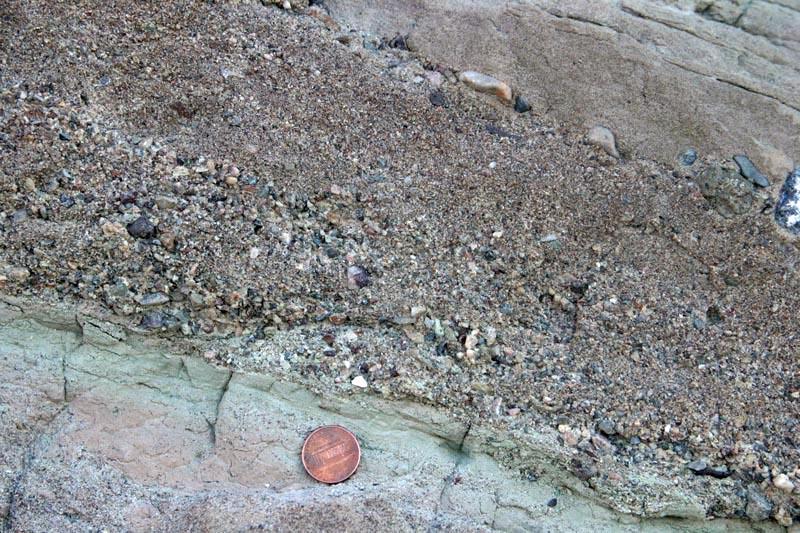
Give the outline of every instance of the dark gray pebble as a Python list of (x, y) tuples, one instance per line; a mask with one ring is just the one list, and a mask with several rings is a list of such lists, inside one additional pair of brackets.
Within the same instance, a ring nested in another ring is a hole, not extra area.
[(62, 140), (66, 141), (70, 141), (71, 140), (71, 136), (68, 134), (64, 132), (59, 132), (59, 138)]
[(149, 330), (154, 330), (159, 329), (165, 326), (167, 321), (168, 315), (165, 313), (160, 311), (156, 311), (143, 316), (139, 326), (141, 328)]
[(773, 506), (770, 502), (764, 495), (760, 493), (757, 487), (752, 485), (748, 488), (747, 495), (747, 501), (745, 511), (746, 515), (753, 521), (762, 521), (766, 520), (770, 517)]
[(788, 175), (781, 189), (775, 210), (775, 220), (777, 224), (794, 235), (800, 234), (800, 167), (797, 167)]
[(530, 111), (531, 107), (527, 101), (522, 95), (518, 95), (515, 100), (514, 110), (519, 113), (524, 113)]
[(607, 419), (603, 419), (597, 424), (598, 431), (607, 436), (615, 435), (616, 431), (615, 424)]
[(697, 159), (697, 152), (693, 149), (689, 148), (691, 149), (687, 149), (677, 156), (678, 161), (681, 165), (686, 166), (690, 166), (694, 164)]
[(61, 204), (67, 208), (69, 208), (75, 205), (75, 201), (72, 197), (62, 193), (60, 196), (59, 201), (60, 199)]
[(127, 231), (131, 236), (142, 239), (151, 238), (155, 235), (155, 227), (149, 219), (144, 216), (141, 216), (133, 222), (127, 225)]
[(749, 158), (743, 155), (737, 155), (733, 158), (739, 167), (741, 175), (756, 185), (763, 187), (768, 187), (770, 184), (766, 177), (758, 170)]
[(447, 107), (447, 101), (445, 97), (441, 92), (437, 91), (432, 91), (429, 96), (429, 100), (433, 106), (440, 107)]
[(547, 506), (551, 508), (553, 508), (557, 506), (557, 498), (552, 498), (547, 502)]

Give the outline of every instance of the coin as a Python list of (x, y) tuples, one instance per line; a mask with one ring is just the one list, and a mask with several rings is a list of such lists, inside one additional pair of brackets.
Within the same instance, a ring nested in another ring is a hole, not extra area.
[(323, 483), (333, 484), (341, 482), (352, 476), (358, 468), (360, 461), (360, 446), (354, 435), (346, 429), (337, 425), (328, 425), (317, 428), (307, 438), (302, 448), (301, 455), (303, 466), (310, 476)]

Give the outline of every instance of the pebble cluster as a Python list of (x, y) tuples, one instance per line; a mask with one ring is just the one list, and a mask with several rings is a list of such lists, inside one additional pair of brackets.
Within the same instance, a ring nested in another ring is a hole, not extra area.
[[(429, 64), (412, 55), (403, 36), (378, 37), (331, 27), (319, 16), (298, 16), (252, 4), (240, 6), (222, 28), (210, 31), (199, 4), (195, 20), (182, 20), (176, 12), (151, 14), (137, 4), (125, 19), (101, 7), (95, 15), (126, 31), (92, 33), (93, 44), (83, 50), (82, 35), (28, 36), (26, 51), (5, 52), (0, 79), (0, 291), (97, 306), (144, 333), (203, 341), (208, 360), (244, 370), (265, 371), (341, 393), (412, 397), (444, 407), (466, 421), (477, 418), (522, 432), (550, 426), (575, 460), (571, 470), (586, 482), (624, 483), (626, 468), (648, 463), (675, 477), (703, 475), (743, 497), (714, 512), (789, 519), (796, 513), (800, 480), (796, 455), (800, 390), (793, 326), (800, 285), (785, 269), (800, 260), (800, 252), (776, 233), (774, 221), (794, 224), (798, 171), (787, 181), (773, 217), (764, 207), (769, 190), (741, 157), (733, 164), (701, 160), (692, 150), (681, 153), (680, 170), (642, 161), (621, 161), (613, 131), (601, 126), (587, 132), (552, 126), (504, 82), (482, 74)], [(71, 71), (58, 68), (58, 55), (43, 54), (54, 40), (75, 53)], [(57, 28), (72, 28), (81, 8), (64, 5)], [(506, 105), (497, 105), (474, 90), (495, 94)], [(183, 52), (175, 55), (160, 44), (166, 38)], [(132, 27), (150, 16), (153, 26)], [(43, 72), (64, 73), (45, 80)]]

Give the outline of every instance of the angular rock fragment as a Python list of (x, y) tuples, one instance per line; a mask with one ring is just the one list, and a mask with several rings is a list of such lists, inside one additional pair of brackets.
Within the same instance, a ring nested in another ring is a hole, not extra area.
[(368, 271), (362, 267), (353, 265), (349, 267), (347, 272), (348, 282), (348, 286), (351, 288), (364, 288), (370, 284), (370, 275)]
[(608, 154), (616, 158), (620, 158), (616, 145), (615, 137), (613, 133), (609, 128), (601, 126), (595, 126), (590, 129), (587, 135), (586, 140), (587, 143), (601, 148)]
[(762, 187), (768, 187), (770, 184), (766, 177), (759, 171), (748, 157), (741, 155), (736, 155), (733, 159), (739, 167), (741, 175), (756, 185)]
[(513, 103), (512, 96), (512, 92), (510, 86), (496, 78), (474, 71), (463, 71), (458, 75), (458, 79), (465, 84), (477, 91), (486, 93), (493, 94), (507, 104)]

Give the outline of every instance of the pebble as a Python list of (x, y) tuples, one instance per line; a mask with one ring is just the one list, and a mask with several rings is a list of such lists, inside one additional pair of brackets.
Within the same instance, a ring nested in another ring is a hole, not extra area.
[(428, 309), (424, 306), (414, 306), (410, 308), (410, 313), (411, 317), (416, 318), (426, 313)]
[(161, 292), (157, 292), (144, 295), (137, 299), (138, 303), (143, 306), (149, 306), (162, 305), (170, 301), (169, 296)]
[(436, 107), (447, 107), (447, 102), (446, 97), (441, 92), (437, 91), (432, 91), (429, 95), (429, 100), (432, 105)]
[(473, 350), (477, 347), (478, 341), (478, 336), (479, 330), (472, 330), (471, 333), (466, 336), (464, 344), (466, 350)]
[(770, 184), (766, 177), (758, 170), (749, 158), (743, 155), (736, 155), (733, 159), (739, 167), (741, 175), (756, 185), (763, 187), (768, 187)]
[(159, 329), (165, 325), (167, 315), (160, 311), (156, 311), (143, 316), (141, 321), (139, 327), (150, 330)]
[(746, 515), (753, 521), (763, 521), (769, 518), (773, 507), (769, 500), (753, 486), (748, 488), (747, 495), (747, 500), (745, 510)]
[(591, 442), (594, 447), (600, 455), (611, 455), (614, 451), (614, 446), (605, 438), (599, 435), (591, 436)]
[(330, 323), (334, 325), (340, 325), (344, 324), (347, 320), (348, 319), (347, 315), (343, 314), (337, 314), (332, 314), (327, 317)]
[(155, 227), (151, 221), (145, 216), (141, 216), (127, 226), (127, 231), (131, 236), (143, 239), (148, 238), (152, 238), (155, 234)]
[(359, 375), (351, 380), (351, 384), (355, 387), (356, 387), (364, 389), (368, 387), (368, 384), (366, 380), (363, 376)]
[(689, 463), (687, 467), (694, 472), (698, 472), (706, 470), (708, 464), (706, 459), (702, 458), (702, 459), (695, 460)]
[(162, 210), (167, 210), (174, 209), (177, 205), (178, 202), (175, 198), (167, 196), (156, 196), (155, 201), (156, 205)]
[(164, 249), (171, 252), (175, 250), (176, 238), (175, 234), (170, 231), (165, 231), (160, 234), (160, 240)]
[(15, 225), (23, 222), (28, 219), (27, 209), (22, 208), (15, 211), (12, 217), (12, 221)]
[(431, 71), (425, 70), (425, 77), (428, 81), (433, 87), (439, 87), (443, 84), (445, 80), (444, 75), (437, 71)]
[(776, 223), (794, 235), (800, 234), (800, 167), (796, 167), (787, 177), (781, 189), (775, 210), (775, 219)]
[(775, 487), (782, 490), (787, 493), (791, 493), (795, 487), (794, 483), (790, 480), (786, 474), (782, 473), (773, 479), (773, 483)]
[(75, 200), (70, 196), (62, 193), (59, 198), (59, 200), (61, 203), (65, 208), (69, 208), (75, 205)]
[(463, 83), (477, 91), (486, 93), (493, 94), (507, 104), (512, 104), (512, 92), (510, 87), (505, 83), (493, 77), (474, 71), (469, 70), (460, 72), (457, 78)]
[(104, 235), (109, 236), (117, 235), (121, 234), (126, 231), (124, 227), (120, 224), (115, 222), (107, 221), (101, 225), (101, 230)]
[(594, 126), (588, 131), (586, 138), (587, 143), (601, 148), (608, 154), (616, 158), (620, 158), (616, 145), (615, 137), (613, 133), (609, 128), (601, 126)]
[(598, 423), (597, 427), (598, 431), (603, 434), (609, 436), (615, 435), (617, 433), (616, 428), (614, 423), (607, 419), (604, 419)]
[(678, 161), (681, 165), (686, 166), (692, 166), (697, 159), (697, 152), (693, 149), (689, 148), (684, 151), (678, 155)]
[(548, 500), (547, 505), (548, 507), (553, 508), (557, 506), (557, 498), (550, 498), (552, 499)]
[(525, 113), (530, 111), (531, 107), (527, 101), (523, 96), (519, 95), (515, 98), (514, 110), (519, 113)]
[(31, 192), (35, 191), (36, 187), (36, 185), (33, 179), (29, 177), (24, 180), (24, 186), (26, 190)]
[(27, 268), (21, 267), (15, 267), (8, 270), (8, 278), (18, 282), (25, 282), (30, 276), (30, 272)]
[(353, 265), (349, 267), (347, 272), (348, 280), (348, 286), (351, 288), (364, 288), (370, 284), (370, 275), (368, 271), (362, 267)]

